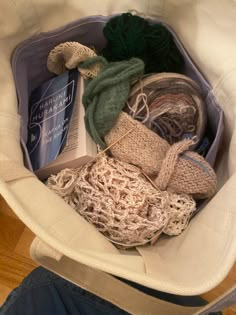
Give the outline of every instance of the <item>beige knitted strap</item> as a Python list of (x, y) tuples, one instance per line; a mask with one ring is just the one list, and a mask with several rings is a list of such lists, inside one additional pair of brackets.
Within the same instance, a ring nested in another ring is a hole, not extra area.
[(29, 177), (34, 177), (35, 175), (20, 164), (18, 164), (15, 162), (6, 160), (4, 161), (0, 161), (0, 178), (1, 178), (6, 182), (12, 181), (18, 179)]
[(185, 139), (172, 145), (169, 149), (166, 154), (166, 156), (162, 163), (160, 171), (156, 180), (155, 179), (155, 184), (162, 190), (166, 190), (167, 187), (173, 173), (174, 172), (179, 155), (188, 149), (193, 143), (193, 141), (189, 139)]

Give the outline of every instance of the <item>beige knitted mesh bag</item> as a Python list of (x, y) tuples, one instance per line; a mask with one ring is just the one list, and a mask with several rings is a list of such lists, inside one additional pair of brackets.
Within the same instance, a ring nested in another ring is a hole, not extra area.
[(48, 57), (47, 64), (48, 70), (56, 74), (60, 74), (64, 72), (64, 71), (68, 69), (72, 69), (77, 67), (83, 77), (88, 78), (92, 78), (97, 76), (101, 69), (101, 64), (99, 63), (92, 65), (90, 69), (85, 69), (78, 67), (79, 63), (80, 63), (92, 57), (96, 57), (96, 53), (92, 49), (77, 42), (66, 42), (58, 45), (52, 49)]
[(115, 243), (124, 247), (131, 247), (139, 245), (143, 245), (149, 242), (154, 242), (163, 231), (169, 235), (178, 235), (185, 229), (192, 214), (196, 207), (194, 200), (186, 194), (182, 194), (178, 195), (170, 192), (157, 190), (143, 175), (141, 171), (136, 167), (112, 158), (103, 155), (79, 169), (66, 169), (48, 179), (47, 186), (61, 197), (89, 222), (91, 223), (110, 240)]

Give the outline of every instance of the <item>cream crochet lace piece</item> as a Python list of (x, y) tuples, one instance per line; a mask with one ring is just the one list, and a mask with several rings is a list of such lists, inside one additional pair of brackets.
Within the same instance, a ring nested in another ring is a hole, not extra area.
[(89, 222), (91, 223), (112, 242), (124, 247), (131, 247), (145, 244), (149, 242), (154, 242), (162, 232), (171, 235), (179, 235), (187, 226), (190, 218), (196, 206), (195, 202), (192, 197), (184, 194), (175, 194), (170, 192), (157, 190), (146, 178), (137, 167), (103, 155), (79, 169), (65, 169), (56, 175), (51, 176), (48, 180), (47, 186), (61, 197), (81, 215)]
[(62, 74), (65, 70), (69, 69), (73, 69), (78, 67), (78, 69), (84, 78), (92, 78), (97, 76), (101, 69), (102, 65), (99, 63), (94, 64), (88, 69), (79, 68), (78, 64), (92, 57), (98, 56), (93, 50), (88, 47), (83, 45), (78, 42), (66, 42), (60, 44), (52, 49), (48, 57), (47, 64), (48, 70), (56, 74)]

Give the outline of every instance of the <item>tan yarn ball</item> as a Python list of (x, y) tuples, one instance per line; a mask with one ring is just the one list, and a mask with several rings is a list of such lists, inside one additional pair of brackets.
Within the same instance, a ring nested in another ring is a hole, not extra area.
[[(89, 222), (95, 226), (98, 230), (112, 242), (118, 245), (126, 248), (155, 242), (161, 233), (163, 232), (169, 235), (178, 235), (187, 227), (189, 219), (196, 208), (193, 198), (185, 194), (180, 195), (165, 191), (161, 191), (153, 187), (151, 183), (145, 178), (139, 168), (109, 157), (104, 155), (76, 170), (65, 169), (58, 174), (49, 178), (47, 184), (48, 187), (59, 195)], [(68, 194), (65, 193), (68, 188)]]
[(193, 142), (190, 140), (183, 140), (170, 146), (167, 141), (163, 139), (155, 133), (125, 113), (123, 111), (119, 116), (115, 126), (105, 137), (105, 141), (108, 147), (130, 130), (134, 129), (109, 149), (114, 157), (119, 159), (127, 163), (130, 163), (139, 167), (148, 175), (152, 177), (157, 186), (162, 190), (170, 190), (177, 193), (184, 193), (192, 195), (196, 199), (202, 199), (210, 197), (215, 193), (217, 181), (215, 173), (211, 166), (207, 163), (205, 159), (195, 152), (187, 151)]
[(69, 69), (73, 69), (78, 67), (78, 69), (84, 78), (92, 78), (97, 76), (101, 69), (102, 65), (98, 63), (90, 67), (92, 68), (86, 69), (81, 68), (77, 65), (82, 62), (92, 57), (98, 56), (93, 50), (88, 47), (83, 45), (78, 42), (66, 42), (60, 44), (53, 48), (49, 54), (48, 58), (47, 63), (48, 70), (56, 74), (60, 74)]

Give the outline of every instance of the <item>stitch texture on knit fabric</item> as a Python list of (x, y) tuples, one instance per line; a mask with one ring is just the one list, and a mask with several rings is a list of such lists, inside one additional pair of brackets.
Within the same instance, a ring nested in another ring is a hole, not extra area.
[(102, 64), (98, 62), (90, 67), (84, 68), (80, 68), (79, 65), (81, 62), (85, 61), (90, 58), (97, 56), (93, 50), (88, 47), (83, 45), (78, 42), (65, 42), (60, 44), (53, 48), (49, 54), (48, 58), (47, 63), (48, 70), (56, 74), (60, 74), (69, 69), (73, 69), (78, 67), (78, 69), (84, 78), (91, 78), (96, 77), (101, 70)]
[(87, 64), (91, 65), (103, 60), (104, 66), (98, 76), (86, 83), (82, 101), (85, 108), (85, 124), (87, 130), (93, 139), (102, 149), (106, 147), (103, 138), (111, 129), (114, 125), (120, 113), (124, 107), (128, 98), (130, 91), (131, 80), (143, 73), (144, 67), (143, 61), (137, 58), (133, 58), (127, 61), (107, 63), (106, 59), (98, 56), (84, 62), (81, 66), (86, 68)]
[(129, 130), (134, 128), (129, 134), (111, 147), (110, 151), (113, 156), (127, 163), (130, 163), (139, 167), (148, 175), (155, 179), (155, 184), (162, 189), (167, 189), (177, 193), (186, 193), (191, 195), (196, 199), (202, 199), (210, 197), (215, 193), (217, 180), (215, 173), (211, 166), (205, 160), (205, 159), (195, 152), (187, 151), (188, 147), (192, 144), (191, 140), (184, 140), (175, 144), (171, 147), (168, 142), (146, 127), (139, 122), (135, 120), (126, 113), (122, 112), (119, 117), (116, 124), (105, 137), (106, 144), (109, 146), (113, 143)]
[(123, 247), (131, 247), (145, 244), (150, 242), (154, 242), (162, 232), (169, 235), (179, 235), (187, 226), (190, 218), (196, 207), (195, 201), (189, 196), (185, 194), (177, 194), (165, 191), (161, 191), (153, 187), (151, 183), (144, 177), (140, 169), (136, 167), (104, 155), (78, 169), (66, 169), (48, 179), (47, 186), (61, 197), (89, 222), (91, 223), (112, 242)]

